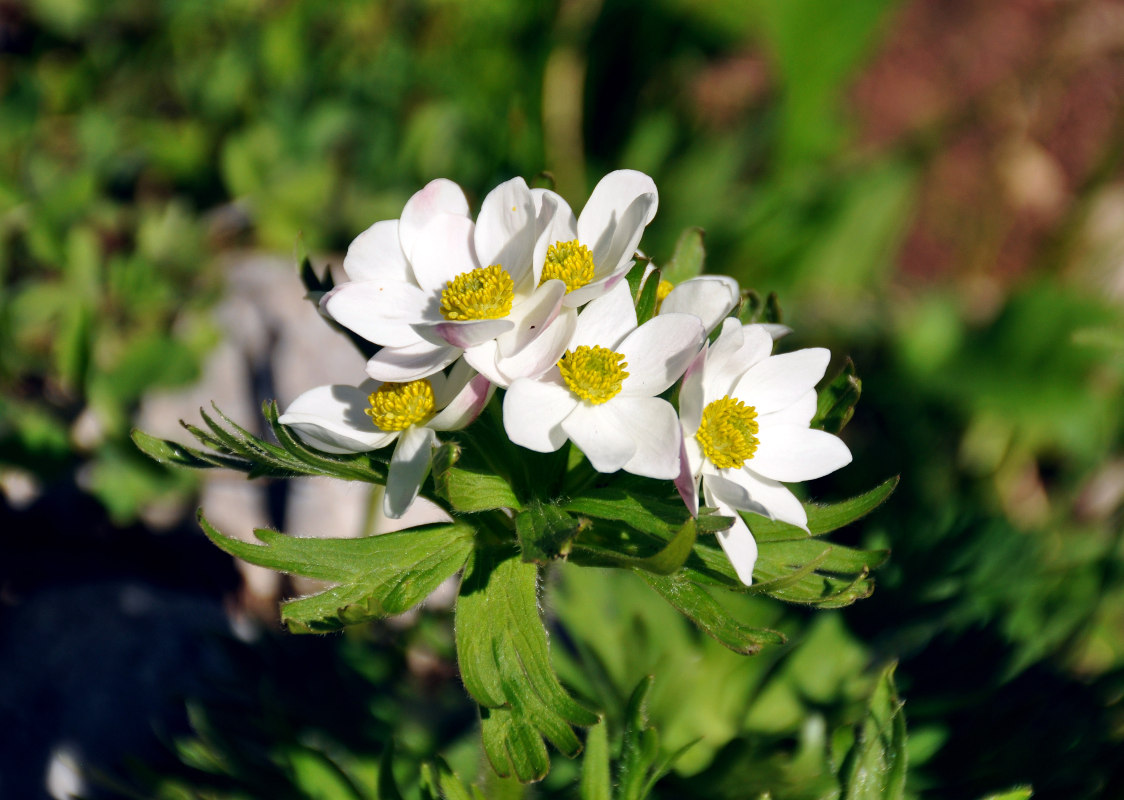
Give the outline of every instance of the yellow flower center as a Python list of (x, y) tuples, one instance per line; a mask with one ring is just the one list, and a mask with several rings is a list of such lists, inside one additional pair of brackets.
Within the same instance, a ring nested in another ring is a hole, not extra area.
[(754, 406), (747, 406), (740, 400), (726, 396), (707, 405), (703, 412), (700, 425), (695, 435), (706, 457), (718, 468), (741, 468), (747, 460), (752, 459), (759, 445), (756, 435), (760, 431)]
[(620, 392), (623, 381), (630, 374), (623, 369), (628, 366), (623, 355), (599, 346), (579, 346), (575, 351), (567, 350), (558, 365), (564, 380), (571, 391), (584, 400), (596, 405), (606, 402)]
[(435, 408), (434, 392), (430, 383), (426, 378), (405, 383), (384, 383), (367, 398), (371, 407), (365, 410), (379, 429), (386, 431), (401, 431), (410, 426), (427, 420), (433, 415)]
[(487, 267), (479, 267), (456, 276), (452, 281), (448, 281), (441, 295), (441, 313), (446, 320), (467, 320), (500, 319), (506, 317), (511, 311), (514, 295), (514, 284), (510, 274), (499, 265), (495, 264)]
[(591, 251), (576, 240), (565, 242), (556, 242), (548, 248), (545, 259), (540, 284), (550, 279), (559, 279), (565, 283), (567, 293), (590, 283), (594, 277), (594, 266)]
[(663, 302), (670, 293), (674, 287), (674, 284), (665, 279), (661, 279), (657, 287), (655, 311), (658, 315)]

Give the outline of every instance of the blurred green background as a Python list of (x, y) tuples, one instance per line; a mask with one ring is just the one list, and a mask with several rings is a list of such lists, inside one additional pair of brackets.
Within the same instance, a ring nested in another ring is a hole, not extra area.
[[(127, 434), (146, 394), (192, 385), (224, 335), (211, 312), (227, 292), (230, 265), (259, 252), (290, 254), (299, 235), (318, 265), (338, 265), (349, 241), (375, 220), (396, 217), (411, 193), (435, 176), (457, 180), (476, 203), (498, 181), (548, 172), (576, 209), (602, 173), (625, 166), (653, 175), (661, 207), (641, 246), (660, 263), (687, 226), (706, 230), (707, 268), (779, 297), (794, 333), (783, 346), (825, 345), (857, 365), (864, 396), (844, 437), (856, 457), (852, 466), (807, 488), (810, 497), (841, 498), (900, 472), (903, 481), (888, 505), (840, 541), (893, 550), (872, 597), (842, 612), (810, 612), (747, 601), (731, 612), (785, 631), (791, 643), (747, 660), (704, 640), (626, 576), (558, 569), (546, 589), (558, 666), (567, 682), (619, 722), (636, 681), (655, 674), (649, 717), (669, 751), (701, 736), (657, 789), (657, 797), (839, 797), (837, 754), (866, 705), (881, 666), (895, 660), (910, 731), (909, 794), (956, 799), (1033, 783), (1037, 797), (1124, 797), (1124, 566), (1121, 549), (1124, 488), (1124, 6), (1111, 0), (655, 0), (314, 2), (310, 0), (0, 0), (0, 678), (0, 740), (27, 726), (23, 747), (0, 757), (0, 791), (39, 792), (64, 740), (101, 771), (84, 770), (89, 796), (373, 798), (378, 758), (397, 734), (396, 774), (415, 793), (417, 763), (442, 751), (467, 780), (479, 770), (472, 717), (453, 671), (449, 616), (435, 607), (412, 628), (375, 627), (328, 640), (279, 638), (267, 620), (253, 642), (213, 632), (205, 658), (171, 658), (149, 682), (174, 697), (135, 709), (137, 735), (101, 753), (68, 718), (65, 688), (43, 676), (95, 673), (64, 634), (77, 613), (97, 632), (117, 613), (75, 598), (107, 580), (137, 581), (219, 612), (238, 590), (238, 577), (181, 515), (153, 527), (152, 508), (190, 509), (197, 476), (165, 471), (133, 449)], [(565, 797), (577, 766), (557, 757), (551, 778), (526, 796)], [(110, 709), (134, 684), (73, 680)], [(514, 787), (490, 786), (489, 797), (520, 796)]]

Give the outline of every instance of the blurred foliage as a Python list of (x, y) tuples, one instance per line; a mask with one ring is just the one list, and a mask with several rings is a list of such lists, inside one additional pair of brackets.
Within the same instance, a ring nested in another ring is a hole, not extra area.
[[(1121, 312), (1093, 276), (1105, 253), (1081, 245), (1087, 215), (1121, 179), (1105, 168), (1077, 181), (1049, 245), (1022, 275), (952, 275), (924, 284), (902, 276), (915, 252), (902, 253), (936, 154), (961, 125), (989, 125), (987, 115), (938, 121), (919, 138), (860, 148), (850, 86), (899, 17), (901, 4), (887, 0), (569, 0), (565, 2), (341, 2), (34, 0), (0, 6), (0, 466), (32, 473), (45, 487), (77, 477), (121, 521), (185, 481), (139, 455), (126, 438), (132, 414), (145, 391), (190, 383), (217, 336), (207, 312), (221, 292), (225, 253), (249, 246), (289, 251), (299, 231), (315, 252), (341, 249), (372, 221), (396, 216), (409, 193), (434, 176), (451, 177), (477, 197), (503, 178), (549, 171), (576, 208), (593, 177), (615, 166), (645, 170), (660, 186), (662, 208), (642, 247), (660, 263), (691, 259), (692, 240), (675, 239), (688, 226), (704, 228), (709, 268), (782, 296), (796, 346), (823, 343), (854, 360), (864, 397), (845, 433), (855, 464), (810, 489), (813, 496), (844, 497), (900, 472), (899, 491), (851, 546), (893, 550), (873, 598), (845, 612), (808, 613), (738, 597), (738, 619), (784, 631), (792, 644), (751, 658), (736, 656), (683, 623), (631, 576), (572, 571), (546, 597), (558, 620), (557, 668), (566, 683), (605, 711), (609, 749), (618, 754), (629, 695), (646, 674), (655, 674), (646, 707), (665, 754), (697, 739), (655, 790), (669, 796), (744, 797), (746, 787), (769, 787), (773, 798), (839, 796), (838, 771), (876, 685), (871, 665), (893, 661), (910, 722), (908, 796), (976, 797), (1030, 782), (1040, 797), (1113, 797), (1124, 792), (1120, 765), (1124, 606), (1121, 536), (1124, 403)], [(356, 764), (371, 779), (388, 737), (382, 729), (348, 744), (350, 756), (278, 733), (267, 784), (224, 782), (228, 796), (351, 796), (326, 787)], [(415, 764), (441, 750), (461, 777), (477, 775), (464, 741), (398, 747), (396, 758)], [(204, 771), (194, 770), (160, 796), (197, 797)], [(546, 796), (577, 779), (563, 762), (538, 791)], [(367, 678), (380, 691), (400, 679), (394, 668)], [(276, 718), (255, 705), (233, 722)], [(1118, 125), (1103, 151), (1124, 152)], [(1002, 242), (981, 249), (998, 261)]]

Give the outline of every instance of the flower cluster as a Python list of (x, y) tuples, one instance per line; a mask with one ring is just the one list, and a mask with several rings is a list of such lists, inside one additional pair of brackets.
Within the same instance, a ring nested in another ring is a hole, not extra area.
[(736, 519), (719, 540), (744, 584), (751, 583), (757, 545), (738, 511), (752, 512), (805, 527), (804, 509), (783, 483), (816, 478), (849, 463), (851, 453), (836, 436), (809, 427), (817, 406), (815, 389), (827, 368), (828, 352), (819, 348), (772, 356), (773, 338), (785, 332), (777, 326), (744, 324), (730, 315), (741, 301), (737, 281), (723, 276), (699, 276), (675, 286), (660, 282), (655, 313), (641, 323), (627, 275), (636, 262), (637, 246), (659, 203), (655, 183), (642, 173), (622, 169), (601, 179), (578, 217), (558, 194), (512, 179), (488, 193), (474, 222), (464, 193), (449, 180), (434, 180), (407, 202), (399, 219), (376, 223), (352, 242), (342, 266), (349, 280), (325, 294), (321, 307), (331, 318), (380, 347), (365, 368), (370, 379), (357, 386), (322, 386), (300, 395), (279, 419), (310, 446), (332, 453), (355, 453), (393, 446), (382, 510), (388, 518), (401, 518), (414, 502), (429, 470), (438, 432), (465, 428), (481, 413), (498, 386), (503, 389), (502, 424), (512, 443), (547, 454), (572, 441), (598, 473), (624, 472), (674, 482), (692, 515), (697, 513), (700, 487), (705, 503)]

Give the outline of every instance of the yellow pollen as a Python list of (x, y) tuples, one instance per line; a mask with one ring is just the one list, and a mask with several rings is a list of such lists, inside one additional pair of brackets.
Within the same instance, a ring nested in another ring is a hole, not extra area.
[(623, 381), (630, 374), (623, 369), (628, 366), (623, 355), (599, 346), (590, 347), (582, 345), (573, 351), (567, 350), (558, 364), (562, 376), (566, 384), (575, 395), (595, 405), (603, 403), (620, 393)]
[(707, 405), (703, 412), (700, 425), (695, 435), (706, 457), (718, 468), (741, 468), (747, 460), (752, 459), (759, 445), (756, 435), (760, 431), (754, 406), (747, 406), (740, 400), (726, 396)]
[(594, 266), (591, 251), (576, 240), (565, 242), (556, 242), (549, 247), (546, 254), (540, 284), (550, 279), (560, 279), (565, 283), (567, 293), (590, 283), (594, 278)]
[(368, 397), (370, 408), (364, 410), (371, 417), (375, 426), (384, 431), (399, 431), (429, 419), (433, 415), (435, 408), (434, 392), (430, 383), (426, 378), (405, 383), (384, 383)]
[(655, 313), (659, 313), (662, 303), (670, 293), (674, 287), (674, 284), (665, 279), (661, 279), (657, 287)]
[(511, 311), (514, 295), (514, 284), (510, 274), (499, 265), (495, 264), (487, 267), (479, 267), (456, 276), (452, 281), (448, 281), (441, 295), (441, 313), (446, 320), (467, 320), (500, 319), (506, 317)]

